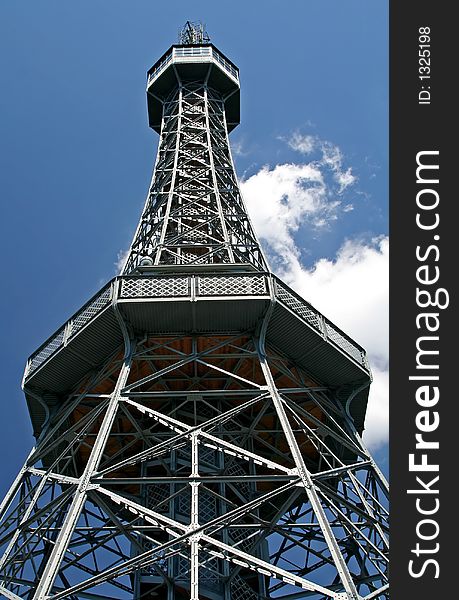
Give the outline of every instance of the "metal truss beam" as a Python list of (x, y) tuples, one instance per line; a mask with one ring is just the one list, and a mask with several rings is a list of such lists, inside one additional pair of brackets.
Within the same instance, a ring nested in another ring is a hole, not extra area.
[(108, 598), (140, 598), (151, 589), (174, 600), (176, 585), (194, 600), (218, 598), (257, 600), (301, 589), (306, 597), (338, 600), (387, 598), (387, 498), (370, 456), (360, 443), (332, 391), (309, 378), (274, 349), (264, 347), (263, 327), (257, 337), (246, 333), (228, 335), (141, 337), (133, 341), (125, 359), (115, 358), (76, 392), (72, 391), (55, 412), (4, 502), (0, 533), (2, 585), (11, 597), (39, 600), (98, 597), (102, 592)]
[(131, 273), (140, 265), (189, 265), (248, 264), (263, 272), (268, 268), (244, 206), (235, 172), (229, 144), (223, 96), (204, 81), (199, 82), (182, 81), (165, 101), (160, 139), (154, 174), (141, 219), (123, 268), (123, 274)]

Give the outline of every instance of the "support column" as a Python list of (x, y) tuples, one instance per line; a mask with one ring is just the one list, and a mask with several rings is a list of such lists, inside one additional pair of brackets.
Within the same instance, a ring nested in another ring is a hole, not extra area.
[[(190, 600), (199, 600), (199, 535), (193, 535), (190, 539), (191, 548), (190, 553), (190, 565), (191, 569), (190, 586)], [(191, 490), (191, 506), (190, 529), (194, 530), (199, 527), (199, 489), (200, 482), (194, 480), (190, 482)], [(194, 432), (191, 436), (192, 447), (191, 452), (191, 457), (192, 469), (191, 476), (194, 478), (199, 476), (199, 459), (198, 452), (199, 452), (197, 432)]]
[(270, 370), (265, 352), (265, 339), (266, 331), (274, 305), (272, 303), (265, 316), (259, 335), (256, 339), (256, 343), (261, 367), (284, 434), (310, 504), (313, 509), (326, 542), (347, 595), (346, 600), (361, 600), (353, 580), (327, 518), (311, 476), (307, 468), (285, 411), (283, 403)]
[(127, 355), (124, 361), (102, 423), (84, 471), (80, 479), (79, 484), (49, 559), (32, 600), (44, 600), (49, 594), (56, 578), (62, 561), (84, 505), (87, 499), (87, 493), (90, 488), (90, 481), (92, 476), (97, 470), (102, 458), (106, 443), (116, 416), (122, 388), (125, 386), (130, 370), (134, 345), (125, 351)]
[[(180, 83), (179, 89), (178, 108), (177, 127), (175, 145), (173, 169), (171, 179), (166, 208), (159, 241), (156, 250), (156, 255), (154, 261), (154, 265), (159, 265), (165, 242), (167, 229), (169, 222), (171, 207), (176, 189), (175, 181), (176, 181), (178, 162), (182, 123), (182, 106), (183, 90)], [(161, 146), (161, 141), (158, 148), (158, 153)], [(164, 115), (163, 117), (163, 128), (164, 126)], [(162, 136), (164, 132), (162, 128)]]
[(0, 521), (8, 509), (16, 494), (21, 484), (23, 476), (27, 472), (28, 466), (28, 461), (30, 456), (34, 453), (35, 449), (34, 447), (30, 453), (23, 466), (16, 477), (5, 497), (0, 505)]

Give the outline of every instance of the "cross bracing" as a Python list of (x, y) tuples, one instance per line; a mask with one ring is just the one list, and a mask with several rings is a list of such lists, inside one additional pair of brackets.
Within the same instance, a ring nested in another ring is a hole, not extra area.
[(163, 104), (161, 133), (154, 175), (143, 213), (124, 268), (124, 273), (131, 272), (140, 265), (210, 265), (242, 263), (251, 265), (260, 270), (266, 270), (266, 264), (250, 222), (242, 199), (230, 151), (225, 114), (225, 104), (222, 94), (201, 81), (182, 83), (173, 89)]
[[(387, 505), (385, 484), (332, 392), (311, 379), (275, 349), (262, 350), (259, 339), (249, 332), (231, 336), (146, 337), (133, 341), (125, 359), (122, 351), (70, 394), (53, 415), (4, 506), (0, 539), (4, 552), (1, 564), (4, 588), (21, 598), (142, 598), (156, 590), (161, 598), (172, 586), (192, 598), (270, 598), (297, 591), (294, 597), (341, 598), (344, 589), (336, 570), (336, 557), (328, 539), (330, 534), (359, 594), (355, 598), (369, 596), (386, 584)], [(296, 459), (294, 446), (301, 451), (301, 462)]]

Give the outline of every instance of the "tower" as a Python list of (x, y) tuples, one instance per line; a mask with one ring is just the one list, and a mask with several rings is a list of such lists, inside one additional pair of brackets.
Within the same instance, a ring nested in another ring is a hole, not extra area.
[(155, 167), (145, 206), (121, 274), (109, 282), (28, 359), (23, 386), (37, 443), (0, 506), (0, 595), (18, 600), (163, 598), (169, 600), (258, 600), (283, 597), (346, 600), (388, 599), (387, 564), (387, 484), (361, 440), (371, 375), (364, 350), (336, 326), (270, 272), (242, 201), (227, 136), (239, 122), (239, 71), (209, 40), (202, 27), (188, 23), (180, 34), (180, 43), (171, 47), (148, 72), (147, 89), (149, 124), (160, 136)]

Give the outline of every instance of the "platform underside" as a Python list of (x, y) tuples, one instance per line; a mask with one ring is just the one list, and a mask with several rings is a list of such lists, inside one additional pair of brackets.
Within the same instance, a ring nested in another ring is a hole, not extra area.
[(29, 359), (24, 378), (24, 389), (27, 399), (35, 435), (39, 435), (47, 413), (42, 403), (36, 399), (37, 394), (53, 407), (61, 396), (71, 391), (83, 377), (114, 353), (123, 340), (121, 321), (125, 322), (134, 334), (169, 335), (202, 334), (228, 334), (236, 332), (254, 332), (260, 325), (270, 306), (274, 304), (266, 331), (266, 340), (322, 385), (334, 390), (345, 402), (351, 392), (360, 387), (351, 404), (351, 413), (357, 430), (361, 433), (363, 429), (368, 393), (368, 387), (371, 377), (364, 350), (284, 284), (271, 275), (256, 273), (235, 274), (202, 273), (194, 274), (119, 277), (109, 283), (40, 348)]

